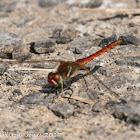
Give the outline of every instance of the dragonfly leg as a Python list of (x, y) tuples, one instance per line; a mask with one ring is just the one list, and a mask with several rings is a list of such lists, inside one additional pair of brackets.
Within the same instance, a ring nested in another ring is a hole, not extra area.
[(53, 99), (54, 101), (59, 98), (60, 95), (63, 91), (63, 80), (61, 78), (60, 83), (61, 88), (60, 92), (56, 92), (56, 95)]
[(73, 91), (70, 87), (70, 89), (72, 92), (70, 95), (69, 93), (68, 102), (71, 98), (73, 94)]
[(61, 94), (63, 91), (63, 81), (61, 81)]
[(72, 70), (72, 67), (70, 66), (68, 66), (68, 70), (67, 77), (71, 77), (70, 76)]
[(67, 92), (69, 96), (68, 99), (69, 100), (73, 94), (73, 91), (70, 87), (70, 86), (66, 84), (67, 88), (67, 89), (71, 90), (71, 94), (70, 92)]
[(85, 78), (83, 76), (83, 79), (85, 83), (86, 89), (89, 90), (87, 83)]

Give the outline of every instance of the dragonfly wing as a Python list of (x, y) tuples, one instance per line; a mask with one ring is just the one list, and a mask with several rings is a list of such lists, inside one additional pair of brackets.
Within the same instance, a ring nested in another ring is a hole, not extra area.
[(13, 64), (18, 63), (36, 63), (49, 62), (54, 62), (57, 63), (64, 62), (66, 61), (58, 60), (54, 60), (40, 59), (34, 59), (28, 60), (21, 62), (19, 62), (15, 59), (0, 59), (0, 62), (5, 63), (15, 63)]
[(105, 84), (97, 77), (89, 70), (86, 68), (88, 67), (82, 66), (82, 70), (83, 69), (86, 71), (92, 76), (101, 84), (112, 94), (116, 96), (119, 96), (113, 91)]
[(18, 61), (9, 59), (0, 59), (0, 63), (9, 63), (13, 64), (14, 62), (14, 64), (19, 63)]
[(44, 59), (43, 62), (56, 62), (57, 63), (64, 62), (66, 61), (60, 60), (50, 60)]

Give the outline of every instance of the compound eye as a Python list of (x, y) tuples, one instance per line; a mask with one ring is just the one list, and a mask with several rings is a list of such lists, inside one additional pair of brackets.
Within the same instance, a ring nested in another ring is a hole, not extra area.
[(60, 80), (60, 78), (59, 74), (55, 73), (53, 75), (53, 79), (58, 83)]
[(52, 79), (53, 75), (53, 73), (51, 71), (48, 75), (48, 79)]
[(52, 85), (56, 87), (57, 87), (59, 82), (60, 82), (60, 78), (58, 73), (52, 73), (52, 72), (48, 74), (48, 82)]
[(52, 79), (48, 79), (49, 84), (53, 85), (53, 86), (57, 87), (58, 85), (56, 81)]

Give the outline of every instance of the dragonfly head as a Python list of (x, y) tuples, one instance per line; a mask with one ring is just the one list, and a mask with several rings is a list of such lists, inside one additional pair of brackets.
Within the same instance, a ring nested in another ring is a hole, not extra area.
[(48, 82), (52, 85), (56, 87), (57, 87), (60, 81), (60, 75), (57, 73), (50, 72), (48, 75)]

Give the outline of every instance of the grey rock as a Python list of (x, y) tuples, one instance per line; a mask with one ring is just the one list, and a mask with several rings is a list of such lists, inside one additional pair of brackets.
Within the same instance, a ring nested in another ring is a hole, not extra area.
[(95, 134), (100, 136), (105, 133), (105, 130), (102, 128), (98, 129), (97, 127), (96, 129), (90, 130), (89, 130), (87, 134), (90, 135)]
[(128, 123), (135, 124), (133, 125), (138, 125), (140, 122), (140, 100), (136, 101), (131, 101), (126, 104), (122, 105), (120, 105), (116, 106), (114, 111), (113, 114), (114, 117), (119, 119), (122, 120), (126, 121)]
[(87, 36), (85, 37), (77, 38), (71, 42), (70, 41), (70, 45), (66, 48), (69, 50), (73, 52), (73, 53), (77, 53), (75, 50), (78, 50), (78, 53), (82, 53), (84, 51), (91, 48), (92, 47), (96, 46), (97, 47), (101, 39), (102, 38), (95, 38), (91, 36)]
[[(115, 107), (118, 105), (120, 105), (120, 102), (118, 102), (115, 100), (111, 100), (105, 104), (105, 109), (109, 109), (110, 111), (110, 108), (112, 113), (113, 110), (115, 105)], [(125, 103), (123, 102), (127, 103), (124, 101), (123, 100), (123, 99), (120, 99), (122, 104), (122, 102)]]
[(130, 66), (139, 67), (140, 69), (140, 56), (124, 56), (126, 57), (119, 58), (116, 60), (115, 61), (116, 64), (119, 65), (126, 65)]
[(13, 22), (16, 26), (21, 28), (25, 27), (26, 23), (27, 23), (33, 19), (25, 18), (17, 18), (13, 20)]
[(12, 79), (8, 79), (6, 85), (11, 86), (19, 85), (17, 84), (19, 83), (18, 80)]
[(86, 5), (86, 7), (91, 8), (96, 8), (101, 6), (103, 2), (103, 0), (90, 0)]
[(137, 82), (140, 83), (140, 75), (137, 79)]
[[(90, 19), (86, 19), (88, 20), (83, 20), (78, 22), (79, 24), (86, 25), (94, 20)], [(90, 34), (85, 31), (83, 34), (85, 36), (90, 36)]]
[(140, 124), (140, 113), (136, 113), (132, 112), (134, 113), (130, 113), (127, 118), (127, 122), (133, 124), (137, 125)]
[(92, 111), (96, 112), (100, 112), (104, 110), (104, 106), (103, 103), (99, 102), (95, 103), (92, 107)]
[(140, 0), (136, 0), (137, 6), (137, 8), (140, 8)]
[(50, 96), (44, 93), (38, 92), (33, 92), (31, 93), (27, 95), (26, 95), (20, 99), (19, 103), (27, 105), (25, 104), (31, 104), (44, 105), (48, 105), (48, 104), (53, 102), (53, 96), (50, 95)]
[(17, 2), (12, 2), (8, 3), (4, 2), (1, 2), (0, 5), (0, 11), (3, 11), (9, 13), (13, 12), (16, 6)]
[(2, 74), (8, 69), (8, 65), (6, 64), (0, 64), (0, 75), (4, 75)]
[(30, 43), (31, 47), (31, 52), (38, 53), (38, 54), (49, 53), (53, 52), (54, 50), (52, 47), (56, 44), (56, 40), (54, 39), (49, 38), (41, 40), (34, 42), (32, 42)]
[(17, 2), (12, 2), (7, 5), (6, 3), (6, 12), (10, 13), (14, 11), (16, 6)]
[(121, 105), (118, 107), (116, 107), (114, 113), (113, 111), (113, 115), (116, 119), (117, 118), (121, 120), (126, 120), (126, 118), (127, 118), (129, 113), (131, 109), (131, 107), (127, 105)]
[(1, 90), (0, 93), (0, 100), (4, 95), (4, 94)]
[(17, 61), (21, 63), (28, 59), (30, 59), (32, 56), (33, 55), (29, 52), (22, 52), (18, 51), (20, 52), (13, 52), (12, 54), (12, 58), (17, 60)]
[(29, 73), (30, 72), (25, 72), (19, 71), (21, 72), (15, 71), (11, 71), (13, 72), (5, 73), (5, 75), (6, 79), (4, 79), (5, 83), (7, 84), (5, 85), (11, 86), (15, 86), (16, 84), (16, 86), (20, 84), (23, 80), (24, 77), (28, 75), (26, 74), (31, 74), (31, 72)]
[(50, 0), (52, 1), (48, 0), (39, 0), (38, 5), (43, 8), (55, 6), (63, 2), (65, 2), (65, 0)]
[(12, 58), (17, 60), (18, 62), (22, 62), (26, 60), (31, 58), (32, 56), (31, 52), (29, 52), (30, 50), (28, 45), (22, 45), (20, 46), (16, 46), (13, 50), (12, 54)]
[(112, 34), (112, 35), (105, 37), (99, 44), (99, 46), (103, 47), (117, 40), (117, 35), (116, 34)]
[(91, 35), (87, 32), (83, 33), (84, 36), (89, 36)]
[(89, 90), (87, 90), (87, 94), (90, 99), (93, 100), (93, 101), (97, 99), (98, 97), (97, 91), (93, 90), (95, 91)]
[(56, 42), (59, 43), (60, 43), (64, 44), (69, 42), (73, 40), (76, 36), (76, 30), (73, 28), (69, 27), (67, 28), (57, 28), (54, 30), (52, 35), (55, 40), (56, 38)]
[(119, 40), (122, 40), (122, 43), (121, 44), (127, 45), (127, 44), (140, 45), (140, 38), (136, 37), (137, 36), (129, 35), (130, 34), (127, 35), (119, 36)]
[(111, 70), (105, 67), (99, 67), (97, 70), (97, 72), (103, 75), (108, 76)]
[(22, 94), (20, 90), (21, 89), (15, 89), (12, 91), (13, 95), (21, 95)]
[(65, 139), (61, 136), (57, 137), (55, 137), (54, 140), (63, 140)]
[(112, 42), (119, 40), (121, 40), (123, 41), (119, 44), (124, 45), (132, 44), (135, 45), (139, 45), (140, 43), (140, 38), (136, 37), (132, 35), (127, 34), (125, 35), (119, 35), (113, 34), (109, 36), (104, 38), (99, 44), (99, 46), (103, 47), (111, 43)]
[(50, 107), (50, 108), (54, 113), (56, 116), (63, 118), (68, 118), (72, 116), (74, 112), (74, 110), (72, 106), (66, 102), (60, 102), (62, 103), (59, 102), (51, 106)]
[(22, 42), (22, 39), (17, 35), (13, 33), (6, 31), (2, 31), (4, 32), (0, 32), (0, 57), (3, 58), (10, 58), (12, 57), (12, 53), (15, 47), (21, 46)]
[(81, 54), (81, 53), (80, 49), (76, 48), (75, 49), (73, 52), (75, 54)]
[(135, 23), (131, 22), (129, 24), (130, 27), (135, 27), (136, 26)]
[(1, 2), (0, 5), (0, 11), (3, 11), (5, 7), (5, 3)]
[(133, 95), (130, 95), (126, 96), (120, 99), (124, 102), (127, 103), (131, 101), (131, 100), (135, 100), (135, 96)]

